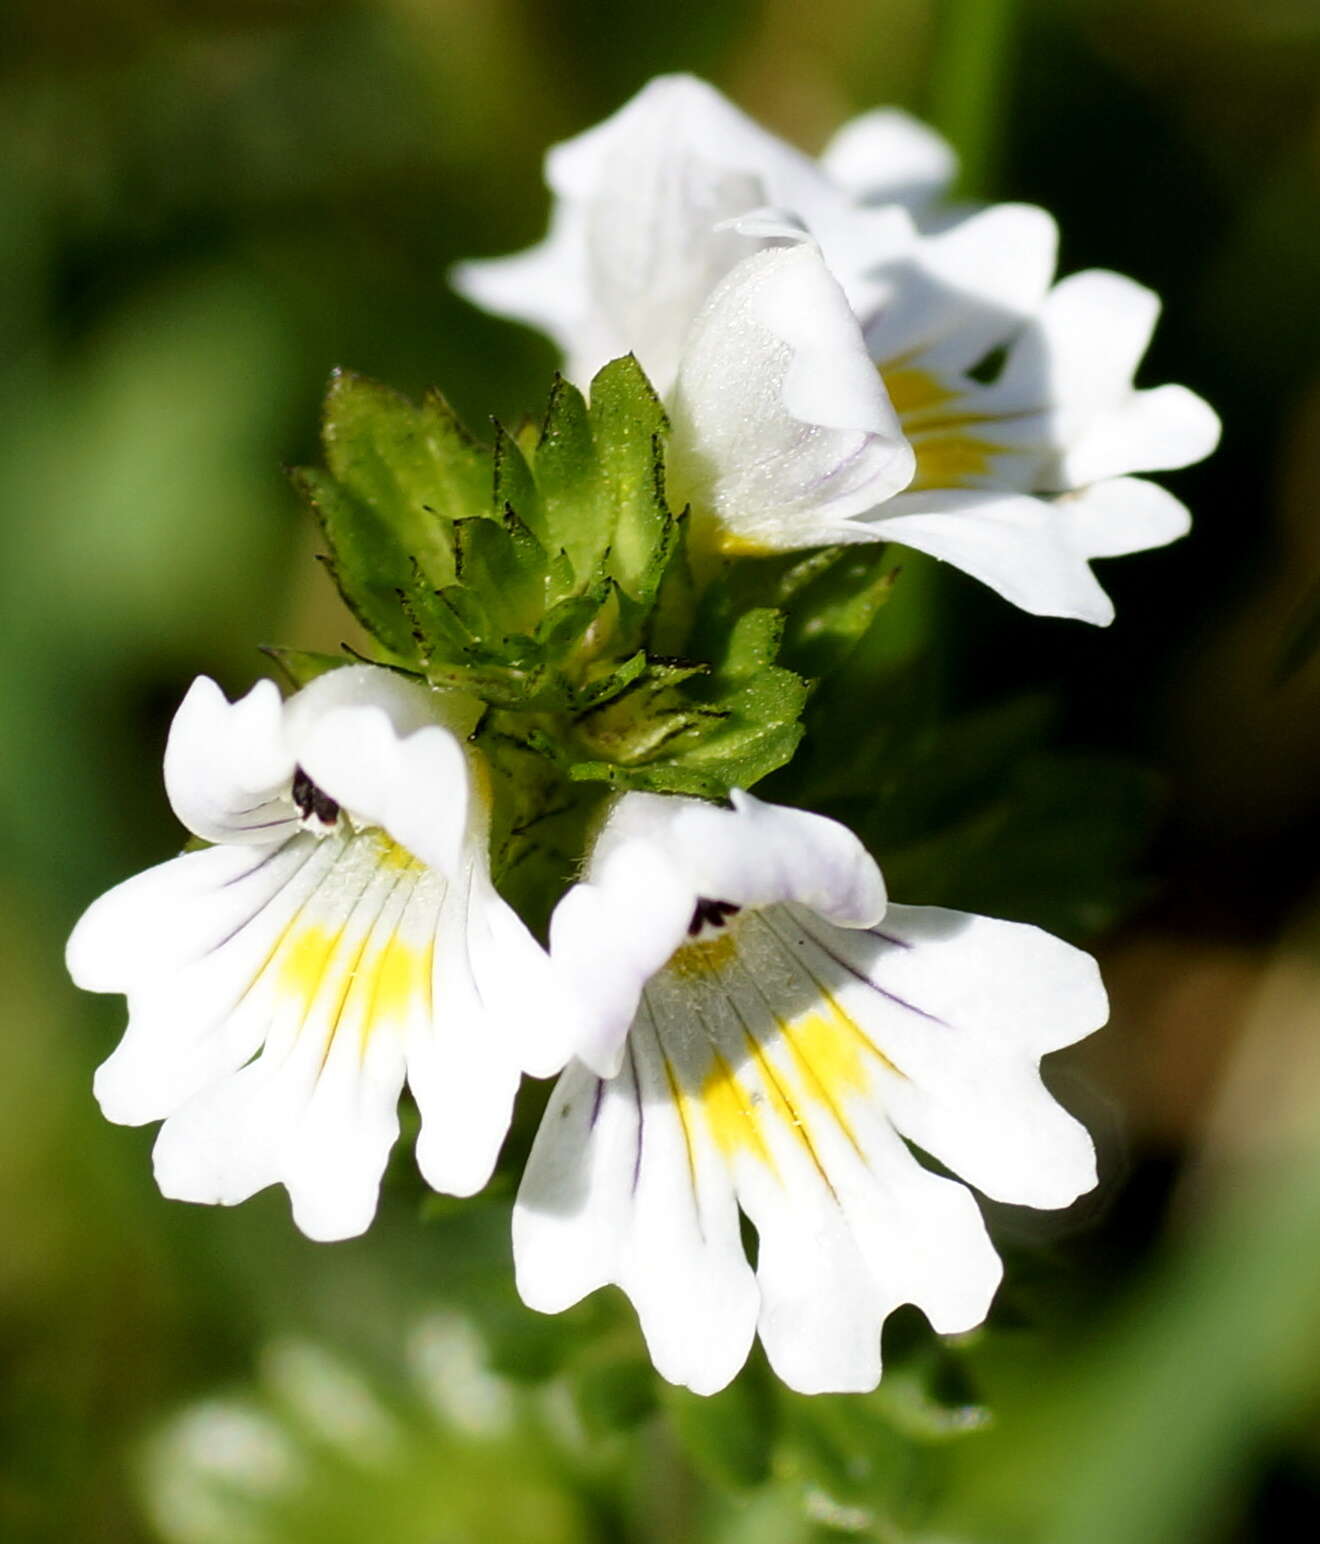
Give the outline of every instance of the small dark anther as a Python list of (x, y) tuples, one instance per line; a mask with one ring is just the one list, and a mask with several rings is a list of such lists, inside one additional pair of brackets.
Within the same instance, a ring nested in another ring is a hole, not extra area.
[(327, 828), (334, 826), (340, 814), (340, 806), (314, 783), (301, 767), (295, 767), (292, 787), (292, 799), (303, 821), (314, 821)]
[(689, 936), (696, 937), (706, 925), (716, 928), (722, 927), (730, 917), (738, 913), (741, 908), (736, 904), (721, 900), (698, 897), (688, 928)]

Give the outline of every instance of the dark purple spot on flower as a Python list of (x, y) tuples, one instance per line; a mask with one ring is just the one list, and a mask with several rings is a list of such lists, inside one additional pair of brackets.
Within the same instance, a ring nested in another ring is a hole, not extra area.
[(730, 917), (738, 913), (741, 908), (736, 904), (721, 900), (698, 897), (693, 914), (687, 929), (689, 936), (696, 937), (705, 925), (720, 929)]
[(340, 806), (314, 783), (301, 767), (295, 767), (292, 786), (292, 799), (303, 821), (316, 823), (328, 828), (333, 827), (339, 819)]

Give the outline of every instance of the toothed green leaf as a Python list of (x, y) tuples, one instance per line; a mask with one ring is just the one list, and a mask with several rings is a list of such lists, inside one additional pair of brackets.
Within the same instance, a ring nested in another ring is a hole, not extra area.
[(654, 558), (673, 519), (665, 500), (663, 450), (667, 422), (662, 405), (634, 357), (630, 355), (607, 364), (591, 382), (590, 419), (597, 450), (603, 492), (612, 522), (611, 571), (628, 593), (644, 603), (651, 597), (646, 585), (659, 582)]
[(545, 605), (546, 561), (544, 548), (512, 508), (506, 508), (497, 520), (466, 520), (455, 523), (453, 535), (457, 584), (483, 600), (491, 626), (506, 633), (530, 633), (538, 626)]
[(308, 504), (328, 545), (327, 565), (347, 605), (362, 625), (400, 660), (413, 661), (419, 657), (414, 631), (399, 601), (400, 592), (412, 586), (415, 564), (389, 527), (370, 507), (355, 499), (330, 476), (314, 469), (296, 469), (293, 482)]
[(580, 581), (598, 570), (613, 538), (614, 513), (606, 492), (587, 404), (578, 390), (561, 378), (556, 378), (534, 459), (536, 483), (539, 489), (548, 546), (563, 551)]
[(434, 400), (425, 410), (387, 387), (342, 370), (332, 378), (324, 410), (323, 442), (328, 468), (345, 493), (370, 510), (435, 584), (447, 583), (454, 576), (448, 521), (489, 511), (488, 498), (473, 504), (474, 479), (470, 448), (461, 440), (451, 415)]
[(501, 425), (496, 424), (493, 454), (493, 478), (495, 509), (500, 512), (511, 510), (536, 537), (544, 550), (557, 546), (548, 538), (537, 485), (527, 458), (515, 437)]

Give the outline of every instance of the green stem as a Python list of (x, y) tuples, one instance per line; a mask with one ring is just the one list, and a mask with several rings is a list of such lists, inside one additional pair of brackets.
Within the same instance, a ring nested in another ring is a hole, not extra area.
[(961, 170), (956, 190), (964, 196), (987, 198), (993, 191), (1002, 143), (1001, 130), (1008, 114), (1008, 91), (1019, 0), (943, 0), (939, 8), (929, 99), (930, 118), (960, 154)]

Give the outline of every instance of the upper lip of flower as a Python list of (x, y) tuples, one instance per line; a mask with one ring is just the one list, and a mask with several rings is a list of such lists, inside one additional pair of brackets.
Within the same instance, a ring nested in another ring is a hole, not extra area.
[(768, 805), (742, 790), (732, 791), (729, 811), (694, 800), (635, 793), (622, 798), (597, 839), (584, 879), (561, 900), (551, 920), (551, 957), (566, 990), (578, 1006), (576, 1055), (604, 1077), (614, 1075), (621, 1064), (625, 1039), (644, 984), (691, 935), (692, 921), (782, 901), (802, 901), (834, 920), (854, 925), (875, 924), (885, 912), (885, 891), (878, 867), (848, 833), (835, 822), (807, 812)]

